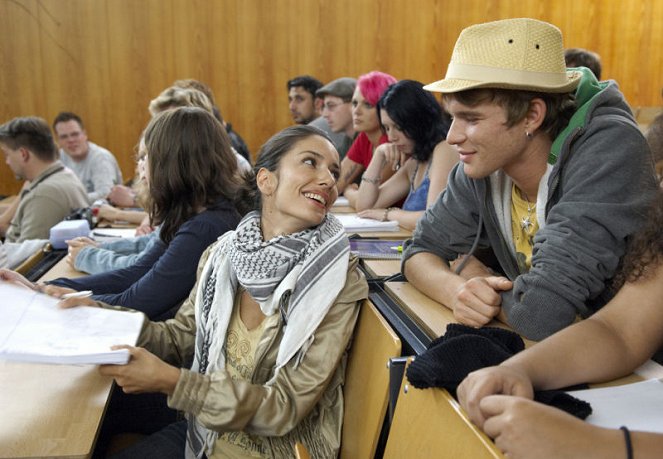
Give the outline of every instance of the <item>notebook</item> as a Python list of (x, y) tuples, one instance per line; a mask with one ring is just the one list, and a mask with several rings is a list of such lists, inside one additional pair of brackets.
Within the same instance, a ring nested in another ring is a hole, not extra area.
[(363, 259), (400, 259), (402, 251), (402, 241), (390, 241), (375, 239), (351, 239), (350, 244), (351, 252)]
[(62, 364), (126, 364), (129, 360), (129, 353), (127, 349), (111, 350), (111, 345), (122, 344), (135, 345), (142, 327), (144, 315), (139, 313), (83, 306), (66, 309), (57, 307), (58, 299), (9, 282), (0, 282), (0, 313), (3, 319), (0, 323), (0, 359), (24, 362)]
[(399, 225), (397, 221), (381, 221), (359, 217), (354, 214), (334, 214), (337, 219), (343, 224), (346, 232), (358, 233), (365, 232), (395, 232), (399, 230)]

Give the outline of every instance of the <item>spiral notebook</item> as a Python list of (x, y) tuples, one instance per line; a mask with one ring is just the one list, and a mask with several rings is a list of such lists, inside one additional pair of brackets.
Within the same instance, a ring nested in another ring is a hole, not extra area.
[(363, 259), (400, 259), (402, 250), (402, 241), (394, 241), (374, 239), (351, 239), (350, 244), (351, 252)]

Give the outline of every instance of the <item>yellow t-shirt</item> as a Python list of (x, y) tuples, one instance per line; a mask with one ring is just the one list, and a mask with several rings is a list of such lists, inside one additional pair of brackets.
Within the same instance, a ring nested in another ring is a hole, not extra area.
[(536, 202), (531, 203), (521, 197), (514, 183), (512, 188), (511, 203), (511, 218), (513, 238), (518, 266), (521, 271), (528, 271), (531, 267), (531, 261), (533, 246), (533, 238), (539, 228), (536, 213)]
[[(228, 328), (224, 350), (226, 358), (226, 370), (232, 379), (250, 380), (255, 366), (255, 351), (269, 318), (265, 318), (260, 325), (249, 331), (241, 319), (239, 301), (241, 294), (241, 288), (237, 294), (232, 314)], [(224, 458), (238, 459), (243, 458), (258, 458), (266, 456), (260, 437), (254, 436), (241, 431), (225, 432), (219, 436), (215, 444), (213, 453), (209, 459)]]

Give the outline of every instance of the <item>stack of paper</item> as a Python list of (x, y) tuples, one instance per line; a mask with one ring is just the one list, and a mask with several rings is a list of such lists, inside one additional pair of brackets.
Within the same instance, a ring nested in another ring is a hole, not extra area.
[(371, 219), (361, 218), (353, 214), (334, 214), (337, 219), (343, 224), (346, 232), (360, 233), (363, 232), (394, 232), (399, 230), (399, 226), (397, 221), (380, 221)]
[(333, 207), (345, 207), (350, 205), (348, 200), (347, 198), (343, 196), (339, 196), (335, 202), (334, 201)]
[(134, 345), (141, 330), (144, 316), (139, 313), (104, 309), (93, 307), (77, 307), (63, 310), (57, 306), (59, 300), (14, 284), (0, 281), (0, 315), (4, 318), (0, 323), (0, 359), (26, 362), (68, 364), (126, 364), (130, 358), (127, 349), (111, 350), (111, 345), (124, 344)]

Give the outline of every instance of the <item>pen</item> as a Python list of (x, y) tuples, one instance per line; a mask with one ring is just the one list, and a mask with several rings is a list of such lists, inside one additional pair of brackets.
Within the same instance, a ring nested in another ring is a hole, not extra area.
[(89, 290), (83, 290), (85, 291), (74, 292), (65, 294), (61, 296), (61, 299), (66, 300), (64, 299), (75, 298), (84, 298), (92, 296), (93, 292)]

